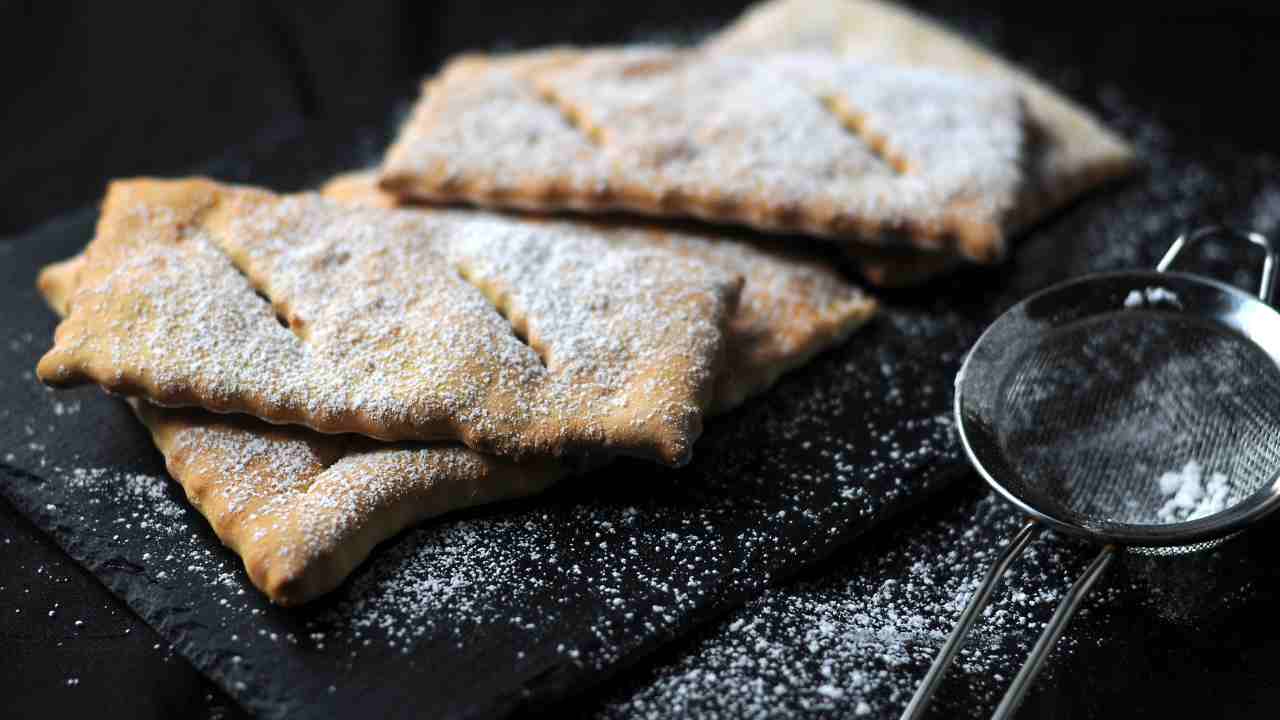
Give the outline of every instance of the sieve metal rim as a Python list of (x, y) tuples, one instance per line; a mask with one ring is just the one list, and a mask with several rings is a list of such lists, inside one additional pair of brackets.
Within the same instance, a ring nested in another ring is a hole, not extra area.
[[(983, 332), (967, 354), (956, 377), (953, 409), (961, 446), (976, 471), (999, 495), (1030, 516), (1057, 530), (1098, 543), (1146, 547), (1167, 547), (1200, 543), (1228, 536), (1280, 507), (1280, 467), (1271, 482), (1224, 510), (1207, 517), (1167, 524), (1136, 524), (1085, 520), (1074, 522), (1037, 506), (996, 478), (988, 467), (1000, 465), (988, 455), (981, 448), (994, 443), (974, 443), (964, 409), (966, 378), (971, 377), (975, 354), (993, 337), (1006, 330), (1004, 323), (1010, 322), (1028, 305), (1067, 291), (1079, 292), (1081, 286), (1127, 281), (1136, 287), (1172, 281), (1196, 285), (1231, 298), (1238, 307), (1245, 308), (1255, 323), (1260, 317), (1280, 327), (1280, 312), (1255, 296), (1227, 283), (1195, 273), (1144, 270), (1096, 273), (1064, 281), (1032, 294), (1006, 310)], [(1261, 348), (1280, 367), (1280, 347), (1267, 348), (1241, 326), (1216, 319), (1212, 321), (1243, 336), (1246, 340)], [(1206, 318), (1208, 314), (1196, 313), (1197, 317)]]

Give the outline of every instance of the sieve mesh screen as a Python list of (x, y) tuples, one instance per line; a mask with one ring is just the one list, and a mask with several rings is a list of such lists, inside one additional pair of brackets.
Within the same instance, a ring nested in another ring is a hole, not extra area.
[(1075, 522), (1099, 521), (1137, 525), (1162, 524), (1211, 515), (1232, 506), (1273, 481), (1280, 466), (1280, 367), (1257, 345), (1220, 324), (1187, 313), (1134, 308), (1090, 316), (1041, 334), (1006, 365), (991, 418), (996, 441), (1027, 491)]

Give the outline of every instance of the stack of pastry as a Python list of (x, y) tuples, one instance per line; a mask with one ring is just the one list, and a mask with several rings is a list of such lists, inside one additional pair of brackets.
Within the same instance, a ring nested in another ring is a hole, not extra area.
[[(64, 319), (37, 372), (57, 387), (93, 382), (129, 400), (189, 498), (243, 561), (253, 583), (282, 605), (305, 602), (335, 587), (383, 540), (409, 525), (450, 510), (535, 493), (564, 476), (627, 455), (675, 465), (688, 461), (706, 416), (731, 409), (825, 348), (842, 341), (872, 315), (875, 303), (828, 262), (785, 238), (769, 239), (733, 227), (820, 237), (853, 256), (873, 283), (902, 285), (960, 262), (994, 262), (1004, 254), (1009, 234), (1133, 162), (1127, 148), (1080, 111), (1005, 64), (918, 18), (869, 1), (781, 0), (761, 6), (700, 48), (552, 49), (501, 57), (460, 57), (427, 83), (418, 105), (378, 170), (335, 178), (318, 193), (290, 195), (196, 179), (119, 181), (110, 185), (95, 236), (81, 255), (45, 269), (39, 287)], [(674, 217), (710, 221), (694, 231), (662, 223)]]

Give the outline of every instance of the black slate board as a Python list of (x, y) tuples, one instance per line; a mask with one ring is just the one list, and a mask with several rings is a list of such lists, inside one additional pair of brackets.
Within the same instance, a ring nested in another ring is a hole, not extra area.
[[(539, 499), (467, 513), (405, 534), (387, 545), (335, 595), (301, 610), (273, 609), (247, 584), (235, 557), (220, 546), (201, 518), (186, 507), (175, 484), (164, 481), (162, 461), (124, 405), (92, 389), (56, 394), (37, 385), (29, 371), (48, 343), (55, 320), (31, 288), (37, 267), (75, 252), (91, 234), (95, 213), (85, 209), (0, 246), (0, 332), (7, 341), (0, 381), (0, 436), (13, 439), (0, 458), (0, 491), (247, 709), (263, 717), (316, 716), (374, 709), (383, 716), (440, 715), (491, 716), (543, 704), (596, 683), (661, 644), (728, 609), (942, 487), (963, 468), (949, 421), (950, 379), (990, 303), (944, 291), (926, 305), (893, 302), (887, 312), (843, 346), (788, 377), (770, 394), (710, 426), (691, 466), (677, 472), (631, 461), (567, 484)], [(258, 145), (235, 152), (211, 174), (286, 189), (312, 185), (338, 169), (360, 166), (376, 155), (387, 135), (384, 128), (361, 131), (292, 128)]]

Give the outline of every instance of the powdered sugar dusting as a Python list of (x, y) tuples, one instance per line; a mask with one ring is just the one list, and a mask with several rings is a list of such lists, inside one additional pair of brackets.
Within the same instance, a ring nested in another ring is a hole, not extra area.
[[(644, 46), (579, 53), (536, 53), (486, 61), (463, 59), (437, 77), (388, 155), (382, 171), (405, 191), (486, 203), (587, 208), (594, 203), (654, 213), (684, 212), (763, 227), (800, 227), (818, 234), (850, 234), (855, 226), (865, 230), (858, 239), (885, 242), (874, 230), (879, 227), (920, 227), (919, 242), (966, 224), (993, 226), (1012, 205), (1021, 178), (1022, 116), (1017, 95), (1002, 83), (976, 82), (961, 76), (803, 53), (747, 57), (689, 53)], [(883, 136), (908, 170), (903, 174), (886, 164), (873, 149)], [(877, 139), (869, 141), (846, 129), (854, 117)], [(821, 98), (838, 98), (844, 117), (834, 117)]]
[[(641, 251), (659, 249), (700, 260), (743, 277), (744, 283), (737, 305), (728, 322), (726, 364), (717, 375), (711, 413), (718, 413), (734, 407), (774, 382), (780, 375), (808, 360), (815, 353), (831, 346), (868, 319), (876, 303), (822, 257), (778, 242), (728, 235), (686, 232), (656, 225), (592, 224), (592, 230), (613, 244)], [(379, 188), (376, 173), (367, 171), (342, 174), (326, 182), (322, 194), (345, 203), (387, 208), (403, 206), (397, 197)], [(579, 222), (538, 218), (531, 220), (570, 239), (584, 231)], [(411, 205), (415, 212), (436, 214), (451, 213), (466, 217), (469, 213)], [(531, 265), (547, 263), (545, 258), (533, 258)], [(561, 317), (562, 313), (541, 313), (542, 316)]]
[(1187, 521), (1216, 514), (1226, 508), (1231, 487), (1226, 475), (1220, 472), (1213, 472), (1206, 477), (1201, 464), (1194, 460), (1189, 460), (1180, 470), (1164, 473), (1157, 480), (1159, 490), (1165, 501), (1156, 512), (1160, 522), (1169, 523)]
[(1146, 306), (1157, 307), (1162, 305), (1181, 309), (1182, 305), (1177, 294), (1166, 288), (1158, 286), (1154, 286), (1132, 290), (1126, 296), (1122, 305), (1127, 308), (1137, 308)]
[[(96, 373), (95, 380), (125, 391), (143, 390), (160, 404), (200, 404), (215, 410), (245, 412), (279, 422), (297, 422), (325, 432), (357, 431), (385, 439), (459, 439), (475, 447), (513, 456), (608, 448), (680, 462), (687, 459), (740, 280), (704, 264), (653, 250), (615, 249), (585, 229), (571, 236), (510, 220), (477, 216), (434, 216), (340, 207), (312, 195), (279, 199), (268, 194), (191, 184), (192, 191), (215, 192), (226, 200), (204, 223), (186, 231), (164, 204), (154, 208), (143, 187), (125, 186), (136, 195), (107, 205), (107, 212), (147, 213), (146, 224), (113, 259), (107, 250), (123, 240), (109, 234), (95, 242), (96, 280), (80, 290), (48, 366), (64, 378), (73, 371)], [(536, 353), (518, 339), (491, 301), (498, 303), (552, 362), (545, 368)], [(289, 328), (282, 327), (255, 289), (265, 292)]]

